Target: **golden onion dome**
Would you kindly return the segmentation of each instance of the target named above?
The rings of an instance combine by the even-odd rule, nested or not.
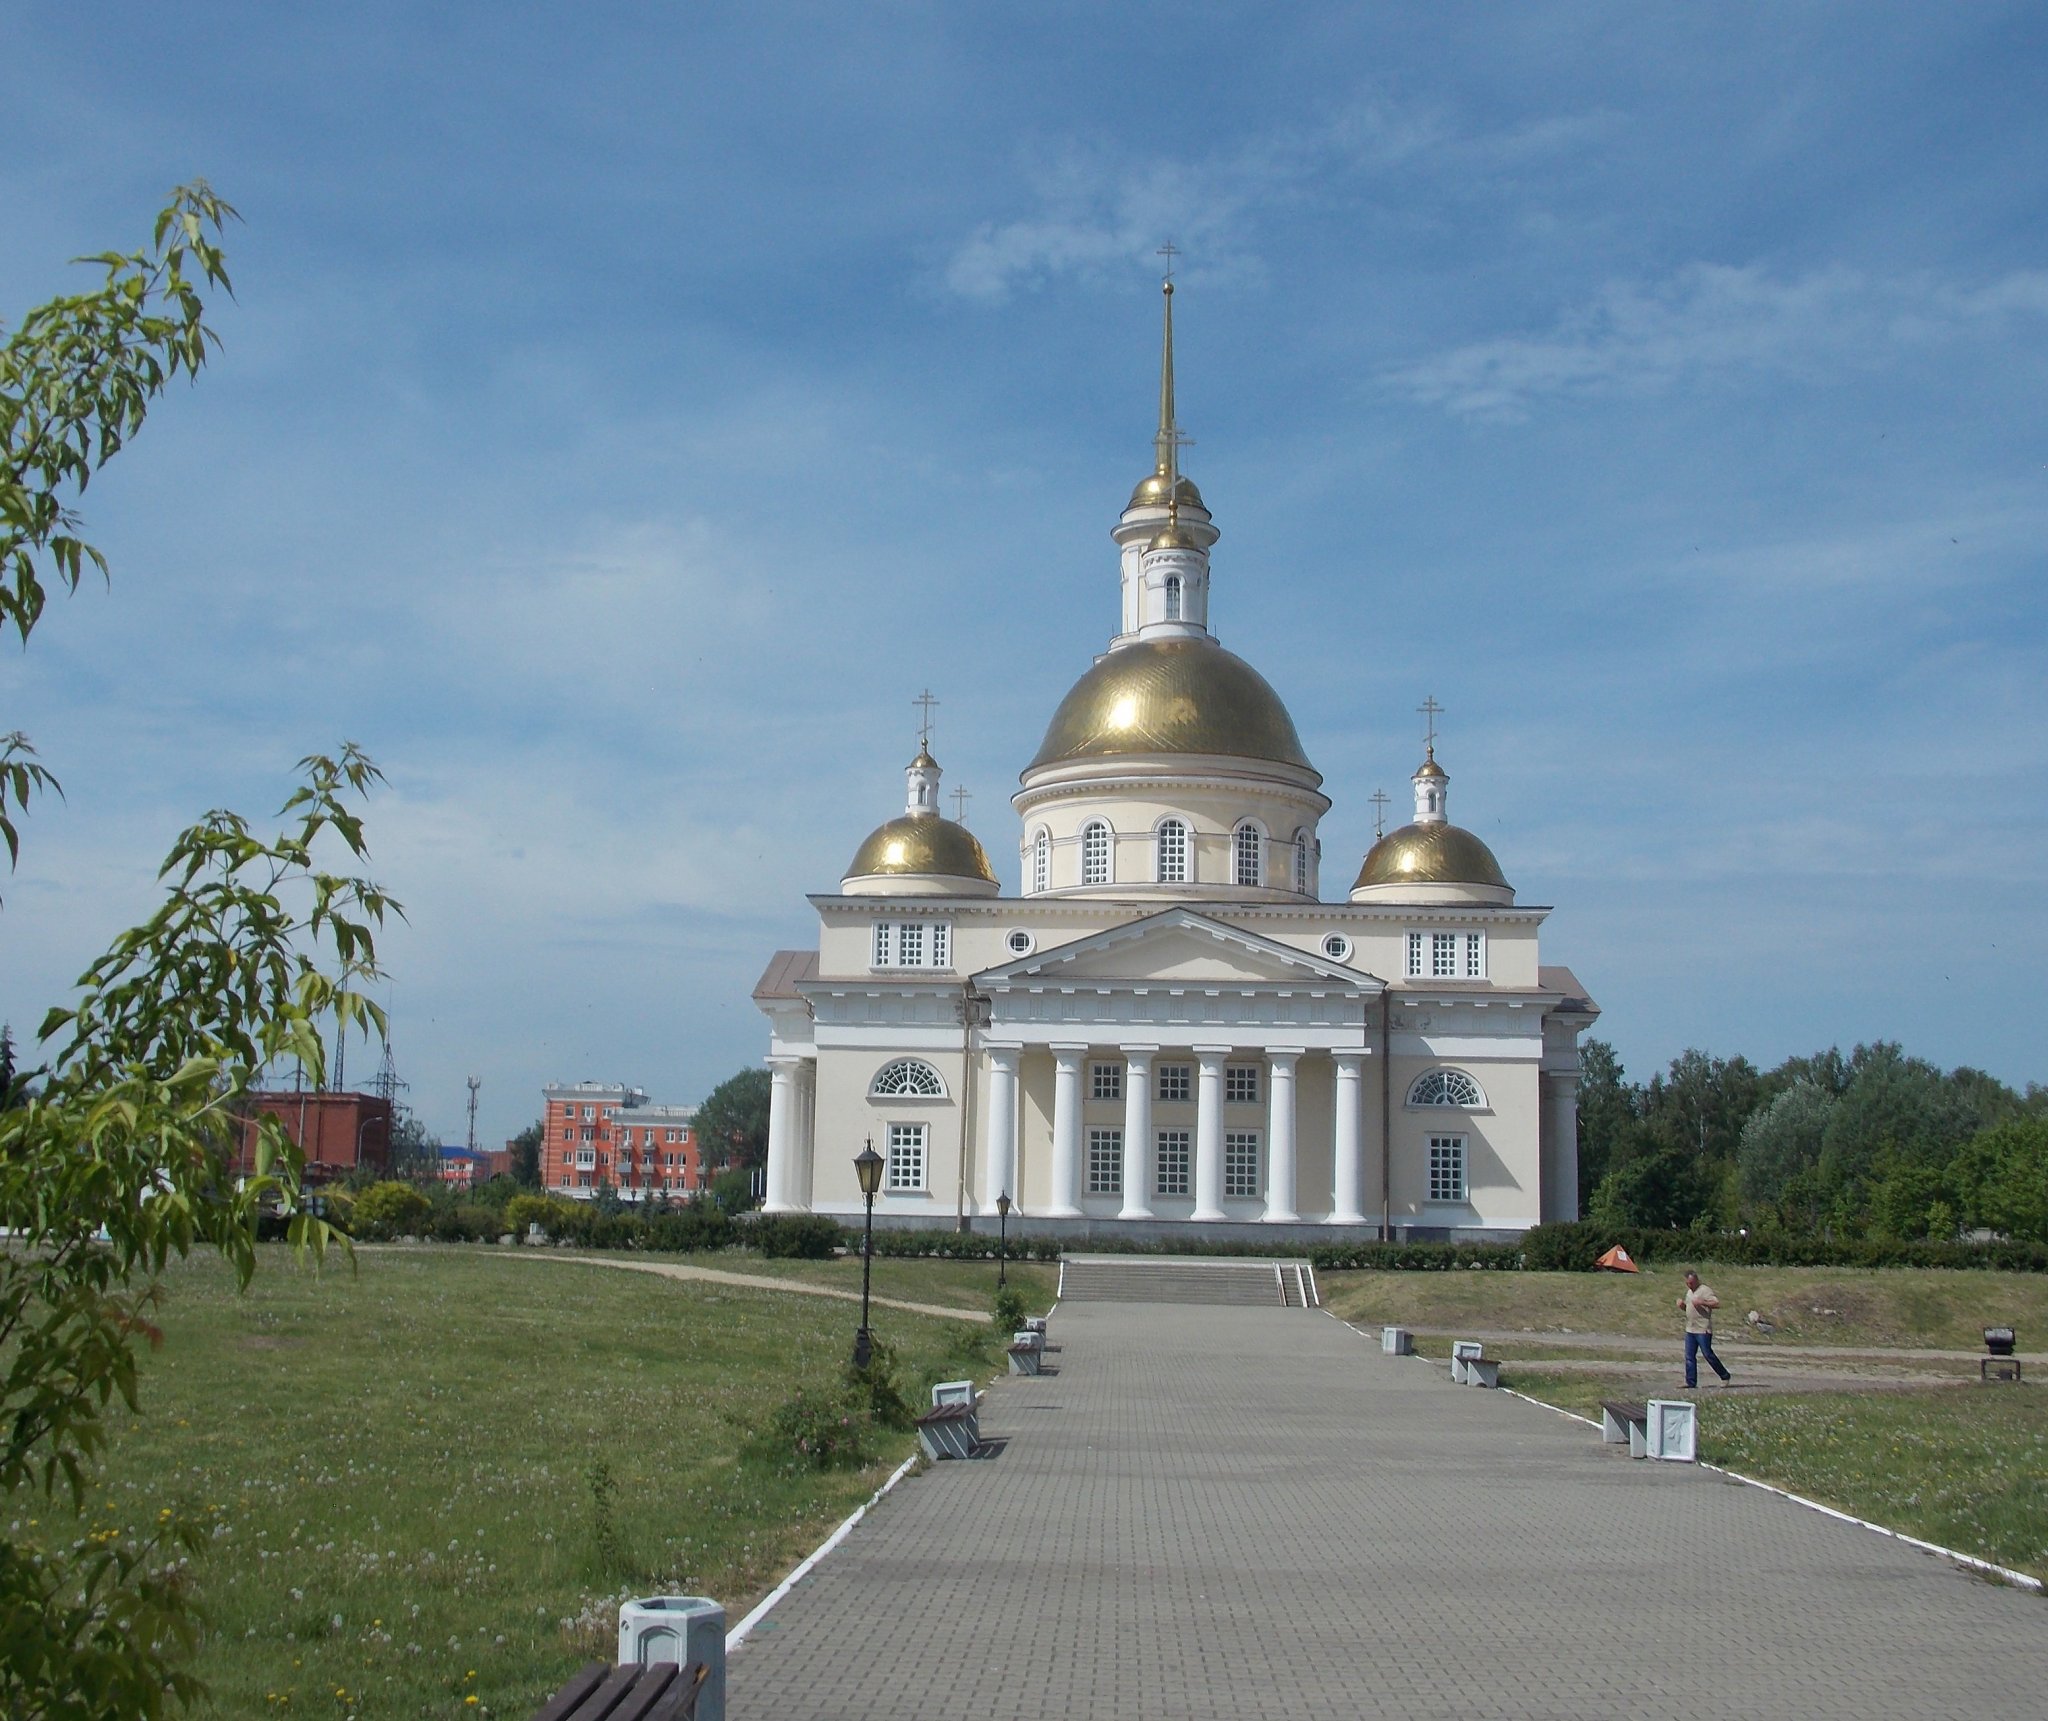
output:
[[[1199,547],[1193,538],[1180,527],[1176,520],[1171,522],[1150,540],[1148,550],[1193,550]]]
[[[940,817],[904,815],[881,825],[863,842],[843,877],[849,878],[883,876],[935,876],[973,879],[995,884],[997,879],[981,844],[965,826]]]
[[[1510,888],[1489,846],[1473,833],[1448,823],[1410,824],[1386,834],[1369,849],[1352,890],[1371,886],[1405,884],[1456,884]]]
[[[1151,753],[1178,753],[1240,757],[1281,763],[1313,772],[1290,716],[1272,687],[1247,663],[1207,638],[1178,637],[1133,643],[1108,653],[1088,670],[1062,700],[1027,771],[1065,761]]]
[[[1447,774],[1431,754],[1418,769],[1414,775],[1419,778],[1447,779]]]
[[[1134,488],[1127,508],[1169,506],[1168,474],[1154,470]],[[1181,475],[1173,487],[1172,500],[1182,507],[1207,509],[1198,489],[1191,479]]]
[[[938,769],[938,762],[930,755],[928,743],[921,743],[919,755],[911,762],[909,769]]]

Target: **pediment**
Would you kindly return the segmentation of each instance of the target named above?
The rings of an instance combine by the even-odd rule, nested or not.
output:
[[[1274,985],[1357,988],[1376,992],[1380,984],[1371,977],[1185,909],[1174,909],[985,971],[977,981],[999,989],[1036,983],[1065,984],[1164,983],[1211,986]]]

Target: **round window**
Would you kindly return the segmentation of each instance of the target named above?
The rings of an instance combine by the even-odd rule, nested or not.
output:
[[[1351,947],[1347,937],[1338,933],[1332,933],[1325,938],[1322,947],[1325,955],[1333,960],[1342,961],[1349,956]]]
[[[1035,945],[1031,932],[1021,929],[1017,929],[1007,933],[1006,946],[1013,955],[1022,956],[1030,953]]]

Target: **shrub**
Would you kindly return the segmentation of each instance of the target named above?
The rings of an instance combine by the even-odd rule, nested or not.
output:
[[[545,1233],[552,1235],[562,1211],[568,1204],[546,1195],[523,1193],[509,1199],[503,1209],[503,1228],[523,1237],[531,1224],[539,1224]]]
[[[1005,1285],[997,1290],[992,1300],[993,1325],[1003,1335],[1013,1334],[1021,1329],[1027,1313],[1025,1299],[1015,1287]]]
[[[873,1462],[872,1425],[857,1403],[845,1393],[830,1395],[800,1390],[771,1413],[766,1426],[750,1446],[750,1455],[780,1468],[857,1469]]]
[[[1743,1233],[1603,1227],[1590,1221],[1543,1224],[1527,1232],[1520,1245],[1522,1264],[1531,1270],[1591,1271],[1604,1250],[1619,1244],[1639,1263],[1695,1261],[1740,1265],[1831,1268],[1906,1267],[2048,1272],[2048,1245],[2019,1241],[1973,1244],[1878,1237],[1846,1238],[1771,1230]]]
[[[828,1259],[841,1245],[845,1233],[838,1221],[823,1216],[798,1214],[755,1218],[746,1226],[745,1235],[767,1258]]]
[[[355,1198],[353,1217],[357,1235],[386,1237],[409,1232],[430,1210],[431,1204],[425,1195],[409,1184],[395,1181],[377,1182],[360,1191]]]
[[[904,1387],[899,1360],[893,1347],[879,1339],[871,1339],[870,1362],[864,1370],[849,1363],[846,1368],[845,1391],[847,1397],[873,1424],[895,1430],[906,1430],[913,1427],[918,1413]]]

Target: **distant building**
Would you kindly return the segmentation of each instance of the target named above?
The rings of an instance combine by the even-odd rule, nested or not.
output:
[[[375,1095],[352,1092],[257,1092],[247,1096],[253,1114],[238,1123],[236,1171],[245,1176],[255,1172],[256,1114],[277,1117],[305,1156],[304,1180],[309,1186],[334,1181],[365,1168],[382,1172],[389,1162],[393,1109],[390,1101]]]
[[[589,1200],[607,1185],[625,1202],[636,1203],[662,1197],[685,1199],[707,1186],[708,1179],[692,1128],[696,1107],[653,1105],[644,1091],[620,1084],[580,1083],[544,1087],[544,1132],[541,1151],[541,1182],[546,1192]]]

